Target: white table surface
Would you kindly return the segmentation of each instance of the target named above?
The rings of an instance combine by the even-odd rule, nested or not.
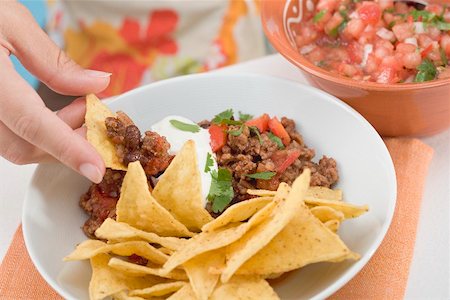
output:
[[[432,147],[435,152],[430,167],[423,198],[420,216],[417,239],[405,297],[407,299],[450,299],[450,263],[449,259],[450,253],[450,160],[450,129],[445,132],[431,137],[420,139]],[[26,188],[37,165],[17,166],[0,157],[0,258],[3,258],[12,239],[14,233],[21,220],[21,210]],[[279,55],[272,55],[223,69],[217,72],[245,72],[267,74],[304,83],[306,82],[302,74]]]

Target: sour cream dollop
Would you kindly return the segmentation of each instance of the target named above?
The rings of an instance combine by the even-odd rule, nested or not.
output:
[[[172,120],[176,120],[188,124],[197,125],[196,123],[182,116],[168,116],[151,126],[151,130],[166,138],[170,145],[169,153],[175,155],[180,151],[182,147],[188,140],[192,140],[195,142],[197,155],[198,168],[201,176],[202,190],[202,194],[204,201],[203,205],[206,206],[207,202],[207,196],[209,192],[212,180],[210,172],[204,172],[208,154],[209,152],[213,160],[213,165],[210,170],[216,170],[218,169],[215,155],[210,146],[210,136],[208,130],[204,129],[200,127],[198,132],[195,133],[181,130],[173,126],[170,122]]]

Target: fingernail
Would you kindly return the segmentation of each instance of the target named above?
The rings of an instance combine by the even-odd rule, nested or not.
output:
[[[95,70],[87,69],[83,71],[87,74],[87,75],[91,77],[102,78],[106,78],[111,76],[112,74],[112,73]]]
[[[102,175],[100,171],[95,165],[88,163],[84,163],[79,167],[79,171],[82,175],[86,177],[90,180],[95,183],[100,183],[102,180]]]

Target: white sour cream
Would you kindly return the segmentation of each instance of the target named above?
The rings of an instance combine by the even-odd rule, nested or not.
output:
[[[179,116],[168,116],[151,126],[151,130],[166,138],[170,145],[169,154],[175,155],[179,152],[186,141],[191,140],[195,141],[198,163],[198,168],[201,174],[202,190],[202,194],[204,201],[204,207],[207,203],[207,196],[209,192],[212,180],[209,171],[208,173],[204,172],[208,153],[210,153],[213,159],[214,163],[211,170],[216,170],[218,169],[215,155],[212,150],[210,144],[210,136],[208,130],[201,128],[199,132],[195,133],[179,130],[170,123],[170,120],[176,120],[188,124],[197,125],[194,122],[186,118]]]

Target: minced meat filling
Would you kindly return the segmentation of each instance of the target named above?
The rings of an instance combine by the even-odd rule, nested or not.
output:
[[[334,159],[325,156],[317,163],[312,161],[315,155],[315,151],[307,147],[304,143],[302,137],[295,128],[295,121],[284,117],[280,121],[292,140],[290,144],[284,149],[279,149],[278,145],[270,139],[267,133],[261,133],[260,137],[246,126],[243,129],[241,134],[237,136],[228,133],[227,143],[223,148],[216,153],[219,167],[228,168],[233,175],[233,186],[235,193],[235,199],[231,202],[234,203],[251,198],[247,193],[247,189],[252,189],[257,188],[261,189],[276,190],[279,184],[283,182],[290,184],[301,174],[304,168],[310,168],[312,173],[311,181],[311,185],[329,187],[335,183],[338,179],[338,173],[336,163]],[[278,172],[277,175],[267,180],[249,178],[245,175],[263,172]],[[299,156],[284,170],[279,172],[280,165],[290,156],[296,154]],[[240,126],[230,126],[229,131],[238,130]]]
[[[125,165],[139,160],[144,169],[145,173],[149,176],[154,176],[164,171],[168,166],[173,158],[168,152],[170,145],[165,138],[154,132],[147,130],[142,138],[139,129],[132,122],[126,114],[122,112],[118,112],[116,117],[110,117],[106,118],[105,123],[107,130],[107,134],[110,139],[116,146],[116,152],[121,162]]]

